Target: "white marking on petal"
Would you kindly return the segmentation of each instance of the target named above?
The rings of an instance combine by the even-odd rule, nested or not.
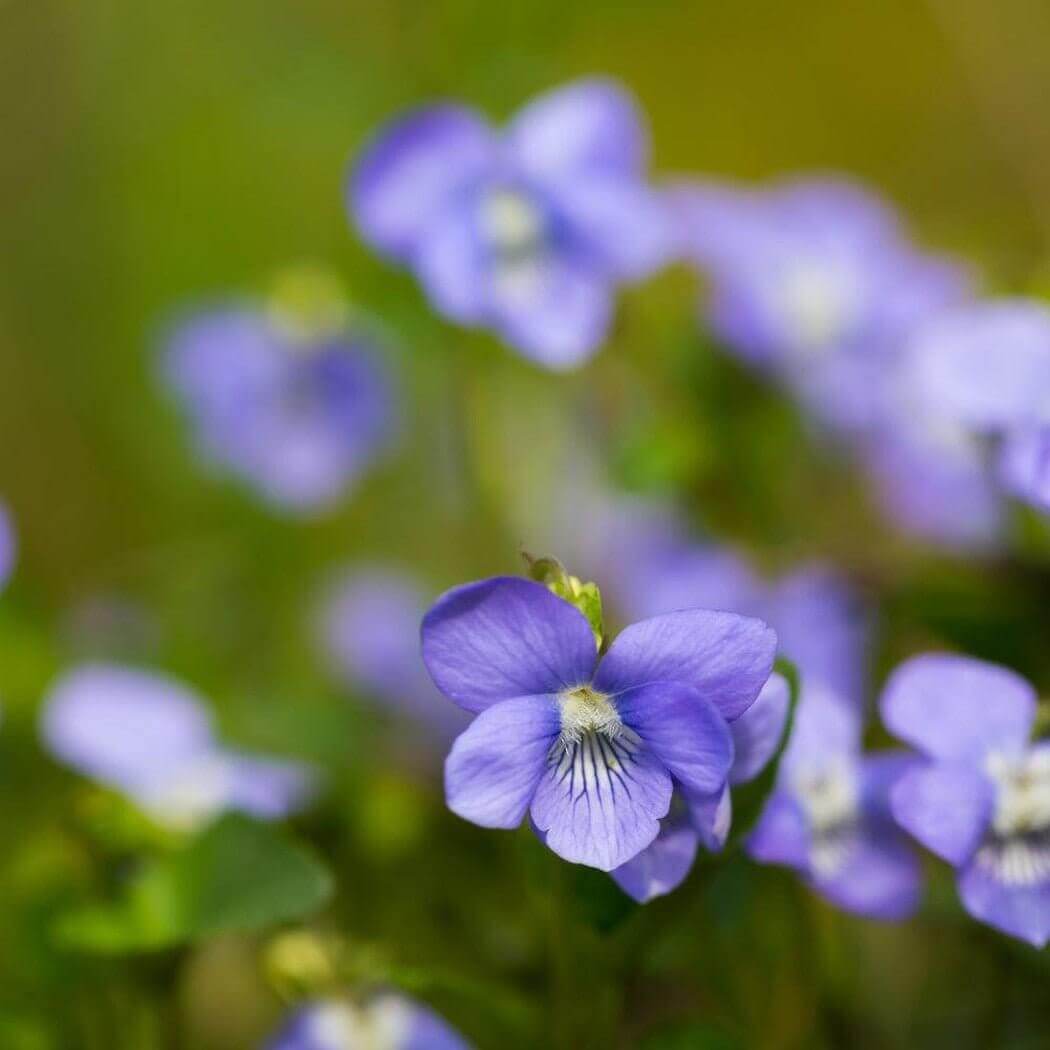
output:
[[[860,296],[856,284],[838,269],[813,262],[801,262],[789,268],[778,287],[778,306],[786,322],[792,340],[797,350],[808,355],[814,355],[831,349],[848,333],[858,309]]]
[[[856,827],[860,808],[859,788],[854,765],[844,756],[837,756],[819,767],[798,771],[792,779],[792,788],[808,820],[811,834],[810,864],[815,874],[824,877],[832,876],[846,862],[856,843]]]
[[[1036,835],[1016,835],[1005,839],[993,838],[986,841],[979,849],[976,855],[976,863],[1005,886],[1017,888],[1029,887],[1050,881],[1050,835],[1044,832]]]
[[[997,835],[1002,837],[1029,832],[1036,832],[1050,828],[1050,748],[1034,748],[1022,753],[992,752],[984,763],[986,771],[996,785],[996,805],[993,821],[993,829]]]

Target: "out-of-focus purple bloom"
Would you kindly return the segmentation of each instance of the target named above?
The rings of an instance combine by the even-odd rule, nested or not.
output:
[[[437,1014],[427,1007],[399,994],[385,993],[371,999],[363,1005],[352,1005],[346,1001],[333,999],[314,1002],[296,1010],[275,1037],[265,1043],[265,1050],[397,1050],[469,1050],[469,1044]]]
[[[745,713],[770,675],[777,638],[761,621],[721,612],[684,610],[642,621],[622,631],[599,662],[593,631],[582,613],[538,583],[504,576],[466,585],[446,593],[425,616],[422,633],[424,662],[441,692],[478,717],[455,742],[446,764],[446,796],[452,811],[484,827],[513,828],[528,814],[551,849],[565,859],[607,870],[620,866],[651,843],[670,807],[673,780],[696,795],[713,795],[723,787],[732,763],[732,739],[726,722]]]
[[[371,349],[361,339],[339,332],[310,333],[283,322],[279,314],[253,305],[233,305],[199,313],[177,326],[168,339],[164,360],[165,374],[196,428],[199,444],[211,462],[246,479],[275,505],[301,512],[325,508],[349,491],[391,439],[393,428],[393,397],[387,375]]]
[[[210,716],[202,700],[187,688],[164,676],[107,664],[86,664],[66,674],[53,687],[42,712],[41,731],[45,744],[54,756],[95,780],[127,795],[160,823],[174,827],[194,827],[227,810],[238,810],[265,819],[278,819],[303,806],[312,792],[314,778],[311,769],[298,763],[241,754],[220,746],[215,739]]]
[[[958,870],[958,887],[965,909],[977,919],[1041,948],[1050,940],[1050,743],[1030,743],[1037,708],[1033,687],[1011,670],[970,658],[947,654],[924,654],[906,662],[890,677],[882,701],[882,716],[889,730],[921,751],[930,761],[912,768],[892,789],[892,811],[899,825]]]
[[[678,888],[692,867],[699,844],[716,852],[726,843],[732,820],[730,786],[748,782],[759,774],[773,756],[783,733],[789,702],[789,686],[781,675],[773,673],[750,708],[729,724],[734,746],[734,756],[727,783],[716,793],[702,794],[680,790],[675,793],[668,816],[663,819],[656,839],[645,850],[610,873],[620,887],[635,900],[643,903]]]
[[[752,191],[717,185],[681,185],[670,193],[681,222],[684,252],[711,280],[709,319],[718,336],[746,360],[781,377],[823,422],[845,430],[865,429],[878,422],[886,408],[887,387],[907,334],[917,322],[961,298],[968,284],[958,267],[919,253],[906,239],[893,212],[881,201],[855,185],[835,180],[814,179],[786,182],[769,190]]]
[[[343,679],[439,734],[441,744],[446,744],[467,725],[468,716],[448,704],[436,690],[421,660],[419,648],[419,626],[427,607],[425,598],[417,583],[406,573],[392,569],[375,566],[348,570],[333,583],[324,596],[320,625],[324,647],[330,662]]]
[[[908,769],[909,757],[897,753],[861,754],[862,715],[853,706],[818,686],[807,689],[799,701],[792,735],[781,762],[777,785],[747,842],[748,853],[759,862],[785,865],[796,869],[814,890],[845,910],[880,919],[893,920],[908,917],[919,904],[922,874],[916,857],[890,816],[888,796],[892,784]]]
[[[588,78],[542,96],[523,108],[502,132],[497,132],[477,113],[461,106],[439,105],[415,111],[384,129],[355,163],[348,185],[348,206],[363,237],[381,253],[412,268],[438,311],[461,324],[492,328],[526,356],[551,369],[571,369],[586,360],[601,344],[610,322],[615,285],[647,276],[668,257],[669,237],[664,207],[644,182],[648,150],[643,122],[632,99],[612,81]]]
[[[17,539],[13,523],[6,506],[0,503],[0,588],[4,587],[8,581],[14,569],[17,555]]]
[[[912,380],[939,411],[977,434],[1001,438],[1000,477],[1010,492],[1044,511],[1050,510],[1050,308],[1027,300],[1003,300],[956,309],[919,328],[911,350]]]

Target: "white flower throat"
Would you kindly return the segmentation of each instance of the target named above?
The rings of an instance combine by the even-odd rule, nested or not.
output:
[[[977,863],[1007,886],[1024,887],[1050,882],[1050,748],[1034,748],[1020,754],[992,753],[985,762],[985,771],[996,786],[996,794],[991,833],[977,852]]]
[[[624,731],[624,726],[617,710],[610,697],[586,685],[564,690],[558,694],[561,722],[560,740],[564,744],[576,744],[587,736],[597,733],[609,738],[618,738]]]
[[[858,305],[857,289],[849,278],[831,267],[810,262],[793,265],[785,275],[779,289],[779,304],[797,350],[807,355],[820,353],[833,347],[846,333],[852,324]]]
[[[809,822],[811,834],[810,863],[814,871],[820,876],[830,876],[841,867],[848,857],[855,840],[855,830],[860,807],[859,788],[854,765],[843,756],[830,760],[821,766],[800,771],[793,779],[794,792]]]
[[[488,191],[480,201],[478,215],[480,238],[489,257],[493,286],[500,298],[512,302],[526,302],[535,296],[543,286],[548,242],[548,223],[542,210],[525,194],[515,189],[502,187]]]

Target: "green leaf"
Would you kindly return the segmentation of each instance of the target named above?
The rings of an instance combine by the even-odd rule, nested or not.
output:
[[[334,890],[330,874],[311,854],[276,829],[236,814],[220,819],[175,854],[149,862],[127,886],[122,897],[113,903],[84,907],[62,916],[55,933],[67,946],[89,952],[108,954],[161,949],[224,932],[255,930],[308,915],[324,905]]]
[[[800,677],[797,667],[788,659],[778,658],[774,669],[787,680],[790,691],[788,711],[777,750],[763,771],[754,781],[740,786],[733,791],[733,826],[723,854],[728,854],[738,848],[753,829],[776,783],[781,761],[792,731],[800,689]]]

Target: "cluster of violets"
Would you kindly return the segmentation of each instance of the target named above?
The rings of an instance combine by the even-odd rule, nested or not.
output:
[[[974,918],[1040,947],[1050,939],[1050,745],[1032,742],[1037,695],[1010,670],[949,653],[915,656],[892,673],[878,705],[884,726],[911,749],[864,750],[869,617],[848,585],[818,564],[768,583],[734,550],[697,543],[665,509],[620,501],[599,507],[604,529],[574,527],[575,537],[604,538],[574,551],[629,626],[611,638],[572,601],[536,580],[502,576],[453,588],[432,604],[412,576],[385,566],[357,566],[336,577],[319,604],[318,636],[334,672],[447,753],[444,785],[450,810],[484,828],[516,828],[524,822],[560,858],[604,870],[639,903],[672,891],[686,879],[699,853],[725,850],[733,829],[733,793],[776,761],[775,781],[756,823],[734,838],[756,862],[786,865],[836,906],[871,918],[903,919],[921,904],[923,876],[916,840],[957,869],[960,899]],[[846,181],[810,178],[753,190],[702,179],[651,182],[646,125],[634,101],[617,83],[591,78],[536,98],[499,130],[474,110],[447,103],[415,111],[381,130],[356,159],[347,182],[347,208],[362,237],[381,254],[413,271],[437,312],[461,325],[492,330],[528,359],[556,372],[582,366],[609,336],[617,288],[685,260],[704,282],[703,321],[725,348],[787,388],[823,430],[845,441],[869,470],[890,516],[915,531],[957,545],[987,545],[1000,533],[1005,494],[1050,512],[1050,309],[1029,300],[980,300],[965,269],[917,249],[885,203]],[[226,302],[184,317],[166,337],[162,370],[193,424],[200,451],[214,468],[247,482],[274,506],[303,515],[334,506],[391,445],[398,415],[393,383],[375,343],[330,289],[308,277],[266,300]],[[181,683],[157,673],[97,662],[72,669],[55,684],[41,714],[41,736],[54,757],[129,799],[165,827],[192,830],[228,809],[277,820],[307,805],[318,790],[318,772],[298,762],[238,752],[219,741],[205,702]],[[428,1008],[390,992],[359,1002],[323,1000],[300,1007],[268,1045],[269,1050],[458,1048],[468,1045]],[[0,586],[12,570],[16,541],[6,512],[0,507]],[[798,670],[798,695],[773,665],[779,654]]]

